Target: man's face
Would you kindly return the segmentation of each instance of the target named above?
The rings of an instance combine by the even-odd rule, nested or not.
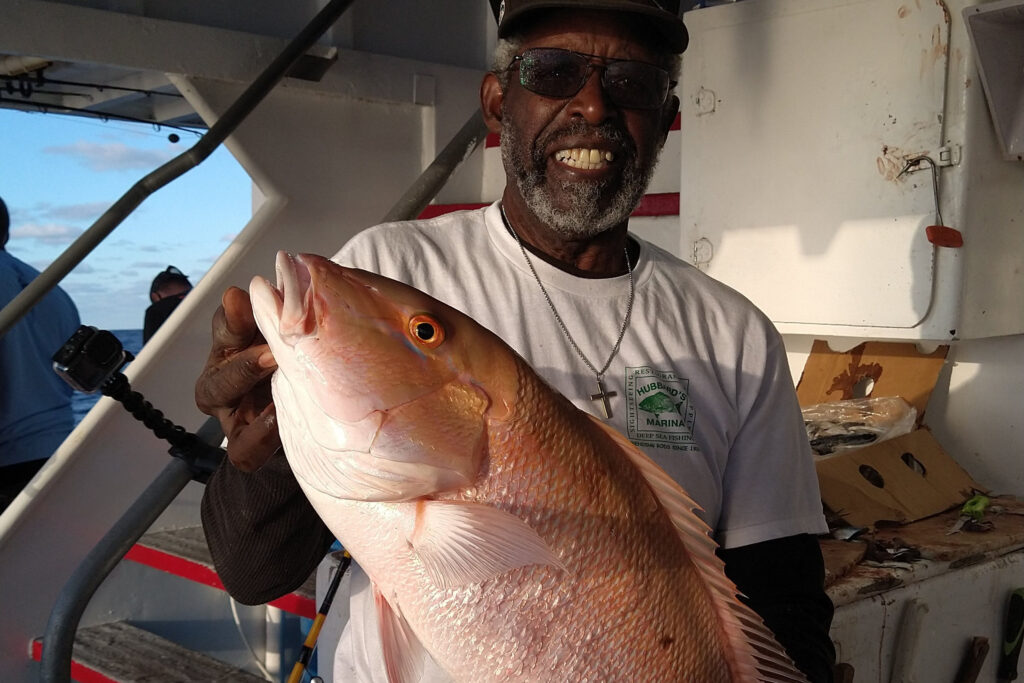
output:
[[[623,109],[610,102],[602,90],[599,68],[594,70],[579,93],[569,98],[548,98],[528,91],[518,82],[518,72],[513,69],[502,103],[501,149],[506,173],[535,216],[560,235],[569,239],[585,239],[626,221],[642,197],[656,165],[664,138],[664,110]],[[552,13],[528,35],[521,48],[556,47],[612,59],[630,59],[658,64],[659,56],[646,47],[635,31],[609,13],[575,13],[569,17],[562,13]]]

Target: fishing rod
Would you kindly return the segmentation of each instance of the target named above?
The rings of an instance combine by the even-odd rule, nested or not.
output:
[[[316,616],[304,642],[298,658],[286,683],[300,683],[320,634],[321,629],[334,598],[336,592],[344,575],[351,564],[352,558],[348,551],[343,551],[341,561],[329,586]]]

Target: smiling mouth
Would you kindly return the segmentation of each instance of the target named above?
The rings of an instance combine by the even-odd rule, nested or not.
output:
[[[574,168],[585,170],[592,170],[602,168],[614,160],[615,155],[609,151],[590,148],[574,148],[561,150],[554,154],[555,160]]]

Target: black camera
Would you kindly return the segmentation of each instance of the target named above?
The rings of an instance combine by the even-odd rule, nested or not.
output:
[[[52,357],[54,370],[70,385],[81,392],[93,393],[101,389],[104,383],[134,357],[130,352],[125,351],[121,342],[115,335],[108,331],[89,326],[81,325]]]

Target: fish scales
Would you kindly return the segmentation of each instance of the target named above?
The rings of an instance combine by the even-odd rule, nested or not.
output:
[[[494,648],[496,643],[480,644],[478,651],[468,652],[457,637],[465,625],[452,621],[451,614],[464,613],[465,619],[495,633],[495,643],[518,642],[526,653],[551,652],[550,662],[539,661],[521,674],[524,680],[572,680],[590,670],[600,680],[628,680],[637,670],[651,674],[651,680],[673,680],[679,671],[692,671],[695,681],[728,681],[725,663],[709,654],[720,647],[711,645],[690,664],[685,663],[686,650],[676,643],[706,641],[716,630],[716,620],[703,586],[671,524],[634,467],[617,452],[617,447],[574,407],[547,387],[523,364],[517,405],[529,407],[513,421],[490,434],[488,469],[473,491],[455,498],[490,504],[524,519],[553,549],[565,566],[565,572],[549,567],[519,568],[492,580],[485,588],[494,597],[485,601],[470,593],[459,609],[431,611],[445,659],[456,670],[466,670],[467,680],[481,680],[480,663],[489,661],[499,680],[512,680],[523,655]],[[570,652],[557,652],[562,642],[580,643]],[[567,499],[580,503],[571,513],[564,511]],[[677,572],[691,572],[691,580],[680,582]],[[437,602],[427,599],[422,607],[428,609]]]
[[[282,438],[289,462],[314,508],[366,572],[373,585],[389,681],[414,683],[427,653],[457,681],[701,681],[804,681],[754,614],[740,604],[714,553],[715,547],[686,494],[634,446],[555,392],[507,345],[467,317],[409,287],[376,275],[344,268],[319,257],[278,255],[278,288],[257,277],[250,288],[257,321],[280,365],[272,383]]]

